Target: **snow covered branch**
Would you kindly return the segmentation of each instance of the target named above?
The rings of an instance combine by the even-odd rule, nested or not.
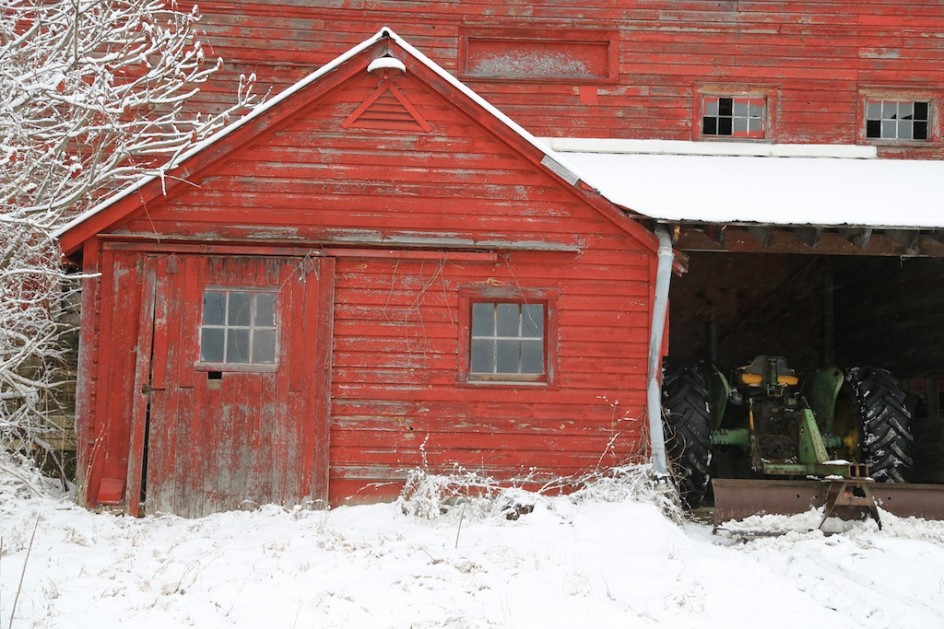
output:
[[[159,0],[0,0],[0,170],[0,208],[5,214],[36,220],[46,226],[59,223],[79,210],[104,189],[112,189],[166,162],[170,157],[224,124],[232,112],[251,103],[251,80],[242,82],[231,106],[211,114],[194,111],[188,105],[203,84],[222,66],[222,60],[208,60],[197,36],[198,14],[181,12]]]
[[[43,432],[53,414],[56,391],[66,383],[60,375],[66,347],[63,341],[69,330],[56,315],[76,286],[60,269],[60,254],[51,232],[126,182],[152,173],[226,122],[234,112],[253,104],[252,77],[241,81],[229,104],[201,112],[193,99],[222,64],[222,59],[208,59],[198,36],[199,13],[180,11],[173,0],[0,0],[0,448],[13,443],[43,444]]]

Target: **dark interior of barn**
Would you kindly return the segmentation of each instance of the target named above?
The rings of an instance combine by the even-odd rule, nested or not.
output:
[[[939,283],[944,274],[944,258],[924,257],[811,255],[766,253],[688,252],[688,273],[673,278],[670,293],[670,356],[672,360],[695,361],[710,358],[726,375],[761,354],[784,356],[802,380],[827,363],[845,369],[859,365],[886,368],[898,378],[913,417],[915,469],[913,481],[944,483],[944,423],[941,394],[944,371],[944,288]]]

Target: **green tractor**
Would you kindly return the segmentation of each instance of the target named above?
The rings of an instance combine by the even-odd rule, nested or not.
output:
[[[864,366],[843,372],[836,368],[821,369],[802,384],[783,357],[761,355],[745,366],[735,369],[730,382],[712,363],[689,364],[667,363],[664,370],[663,399],[666,448],[681,499],[690,509],[700,506],[708,493],[710,478],[851,479],[858,485],[873,481],[899,483],[906,482],[912,465],[910,415],[904,404],[905,396],[889,372]],[[714,483],[716,500],[720,483]]]

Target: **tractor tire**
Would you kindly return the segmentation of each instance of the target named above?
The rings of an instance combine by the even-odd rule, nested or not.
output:
[[[699,507],[704,499],[710,477],[709,466],[711,459],[711,418],[709,406],[709,390],[705,378],[700,369],[693,365],[679,363],[666,365],[664,369],[662,398],[663,406],[663,420],[666,436],[666,450],[674,480],[684,507],[692,509]]]
[[[904,403],[905,396],[892,375],[884,369],[862,367],[850,369],[846,374],[843,392],[857,417],[858,433],[858,461],[868,465],[871,477],[880,482],[904,483],[908,481],[913,463],[911,456],[913,437],[911,433],[911,416]]]

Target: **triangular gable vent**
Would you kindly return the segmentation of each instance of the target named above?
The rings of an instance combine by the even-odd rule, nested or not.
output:
[[[400,90],[388,79],[384,79],[378,87],[342,124],[343,128],[355,127],[379,129],[395,129],[411,131],[421,130],[427,132],[431,131],[431,127],[425,119]]]

